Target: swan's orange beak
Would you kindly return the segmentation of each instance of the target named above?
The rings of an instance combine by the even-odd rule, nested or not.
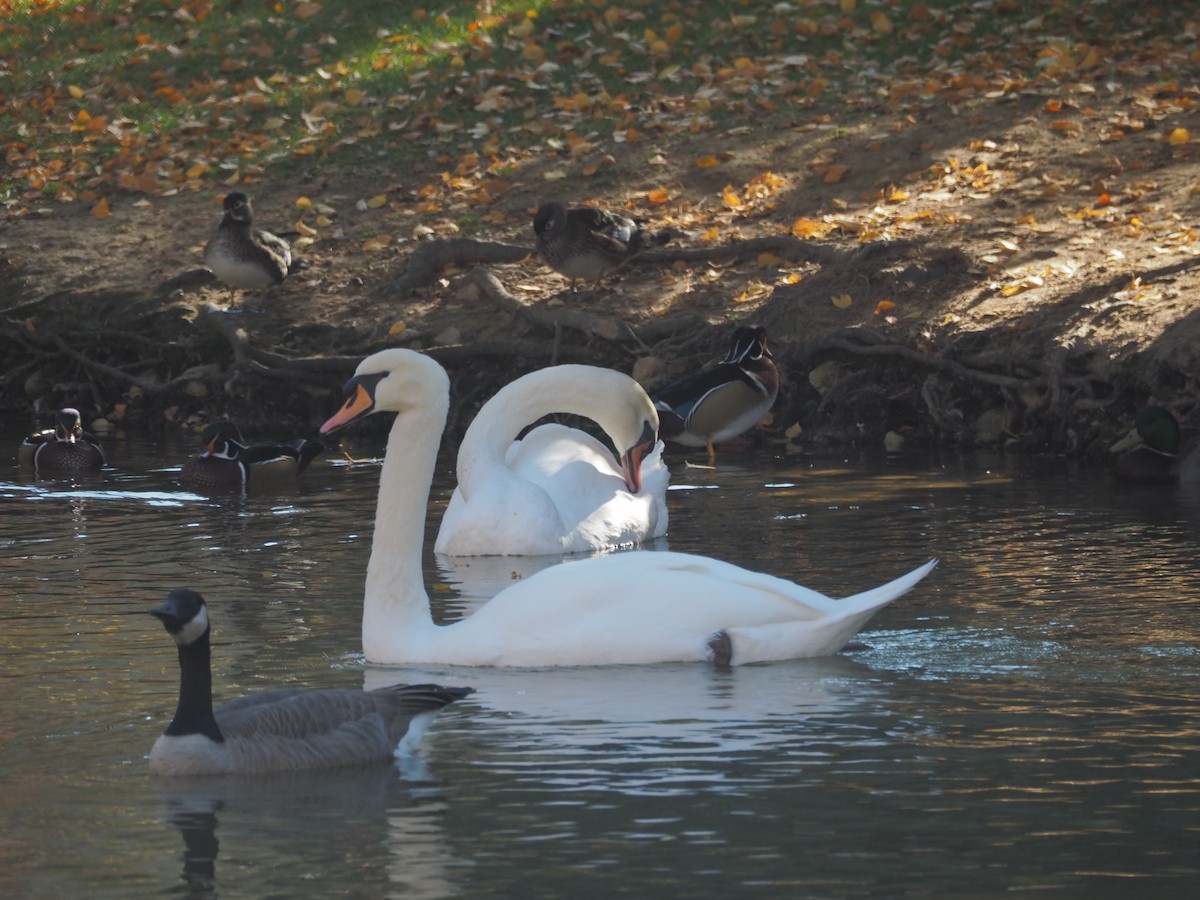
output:
[[[641,439],[624,454],[619,458],[625,483],[630,493],[637,494],[640,490],[642,482],[641,475],[641,466],[645,456],[657,445],[657,433],[651,424],[647,422],[642,432]]]
[[[353,392],[349,395],[341,409],[325,422],[320,428],[320,434],[327,434],[333,430],[349,423],[371,412],[374,407],[374,398],[366,386],[360,382],[354,385]]]

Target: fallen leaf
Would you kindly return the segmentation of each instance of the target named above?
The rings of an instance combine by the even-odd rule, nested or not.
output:
[[[1167,142],[1174,145],[1180,145],[1188,143],[1190,139],[1190,134],[1187,128],[1177,127],[1170,132],[1167,138]]]
[[[711,168],[719,165],[719,160],[715,157],[710,155],[698,158],[695,163],[696,167],[701,168]]]
[[[386,194],[379,194],[372,197],[366,201],[367,208],[376,209],[386,205],[388,203]]]
[[[667,191],[662,189],[654,189],[647,192],[647,199],[650,203],[658,205],[669,203],[670,197]]]
[[[887,300],[880,300],[872,314],[877,316],[894,309],[896,305],[893,301]]]
[[[404,321],[400,320],[395,322],[389,327],[388,334],[393,337],[405,331],[407,326]]]
[[[107,218],[110,214],[110,207],[106,198],[102,198],[91,208],[91,213],[94,218],[101,220]]]
[[[848,294],[842,294],[831,297],[831,303],[835,308],[842,309],[847,309],[853,304],[853,298]]]
[[[849,172],[849,166],[838,164],[832,164],[827,167],[824,172],[823,181],[828,184],[832,184],[841,182]]]
[[[304,1],[304,2],[297,3],[293,10],[295,16],[301,20],[305,20],[311,18],[321,11],[321,3]]]

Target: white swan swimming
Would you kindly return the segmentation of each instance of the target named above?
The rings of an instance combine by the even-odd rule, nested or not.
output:
[[[437,664],[484,666],[573,666],[706,660],[729,665],[832,654],[842,648],[876,611],[917,584],[936,566],[936,559],[887,584],[838,601],[788,581],[701,556],[671,552],[633,551],[561,563],[505,589],[469,616],[446,626],[434,624],[424,586],[422,548],[427,500],[449,403],[449,379],[433,359],[410,350],[388,349],[364,359],[346,386],[346,404],[320,428],[323,434],[372,412],[397,411],[381,473],[372,550],[367,571],[362,629],[364,654],[369,662],[386,665]]]
[[[657,439],[658,415],[646,392],[633,379],[615,370],[581,365],[561,365],[534,371],[504,386],[480,410],[468,428],[459,449],[457,467],[458,483],[443,517],[434,551],[451,556],[509,555],[523,556],[601,551],[627,546],[665,535],[668,519],[665,498],[670,473],[661,458],[662,444]],[[595,421],[614,443],[620,460],[600,441],[585,432],[559,424],[542,424],[517,441],[520,430],[548,413],[575,413]]]

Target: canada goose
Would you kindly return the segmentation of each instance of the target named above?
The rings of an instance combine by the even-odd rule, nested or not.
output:
[[[295,478],[325,447],[320,441],[300,439],[287,443],[246,444],[236,425],[228,421],[217,421],[206,426],[201,435],[203,451],[182,464],[179,481],[186,487],[204,490],[239,490],[250,487],[293,484]]]
[[[634,550],[554,565],[501,591],[467,617],[448,625],[435,625],[424,584],[423,541],[428,497],[449,405],[449,378],[435,360],[411,350],[389,348],[365,359],[345,386],[345,405],[320,428],[323,434],[373,412],[396,412],[381,473],[372,549],[367,571],[362,628],[364,653],[369,661],[382,664],[433,664],[507,666],[569,666],[709,661],[721,666],[834,654],[881,608],[916,585],[937,563],[933,560],[883,586],[837,600],[785,580],[694,554]]]
[[[372,763],[414,752],[429,721],[442,707],[471,693],[473,689],[429,684],[400,685],[369,691],[291,687],[259,692],[228,702],[213,712],[210,660],[210,622],[204,598],[195,591],[182,588],[171,591],[162,607],[150,610],[177,642],[180,671],[180,695],[174,719],[150,751],[149,762],[152,772],[166,776],[217,775],[308,770]]]
[[[225,197],[223,203],[223,216],[206,245],[204,253],[205,263],[218,279],[232,288],[247,290],[262,290],[280,284],[288,274],[293,262],[290,246],[286,240],[262,229],[254,228],[251,202],[246,194],[236,190]]]
[[[55,428],[35,432],[27,436],[19,447],[18,460],[21,467],[31,467],[41,474],[67,474],[100,470],[105,464],[104,454],[96,436],[83,430],[81,415],[77,409],[68,407],[58,410],[55,416]]]
[[[569,278],[573,289],[576,279],[597,282],[649,248],[667,244],[672,234],[669,230],[653,232],[645,230],[634,220],[616,213],[589,207],[569,209],[560,202],[554,201],[543,204],[537,211],[533,225],[536,237],[536,250],[543,261],[551,268]]]
[[[771,408],[779,391],[779,374],[768,346],[765,329],[760,325],[739,326],[733,333],[728,354],[717,365],[685,376],[663,387],[652,395],[659,412],[662,438],[687,446],[706,446],[710,466],[715,461],[714,444],[739,436],[756,424]]]
[[[482,406],[462,439],[457,460],[458,483],[443,517],[434,550],[452,556],[561,554],[612,549],[663,536],[667,528],[666,493],[669,477],[657,438],[658,415],[645,392],[633,379],[615,370],[583,365],[561,365],[534,371],[508,384]],[[578,414],[596,422],[612,441],[618,455],[588,433],[556,423],[542,424],[515,441],[521,428],[553,412]]]

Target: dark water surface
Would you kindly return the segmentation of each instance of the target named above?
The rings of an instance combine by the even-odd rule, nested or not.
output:
[[[715,555],[841,596],[885,581],[936,555],[943,563],[923,584],[874,618],[861,637],[867,647],[835,658],[748,667],[723,674],[692,665],[545,671],[365,669],[359,652],[361,600],[378,476],[378,462],[317,464],[294,495],[213,500],[179,490],[172,469],[191,448],[111,441],[114,470],[79,484],[30,480],[9,467],[0,472],[0,737],[0,895],[5,897],[276,896],[424,897],[614,895],[670,897],[992,896],[1012,892],[1062,896],[1194,895],[1200,883],[1200,497],[1172,490],[1133,491],[1112,486],[1104,472],[1048,461],[990,458],[773,461],[729,455],[714,473],[673,464],[670,548]],[[430,678],[479,689],[438,718],[414,763],[319,775],[159,784],[148,776],[145,755],[173,712],[177,688],[174,647],[147,610],[180,584],[205,593],[214,615],[215,689],[220,699],[283,683],[353,687]],[[514,562],[441,571],[430,554],[427,578],[438,616],[454,617],[471,603],[457,577],[511,579]],[[429,545],[452,483],[445,464],[432,502]]]

